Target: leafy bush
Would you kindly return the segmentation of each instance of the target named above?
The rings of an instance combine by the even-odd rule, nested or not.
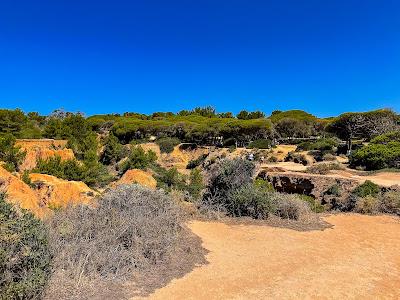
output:
[[[136,185],[125,185],[109,191],[101,197],[95,207],[80,206],[70,207],[56,212],[48,222],[50,237],[51,252],[54,256],[52,281],[50,287],[54,299],[58,298],[63,289],[67,290],[69,295],[79,290],[91,287],[96,280],[109,280],[118,281],[131,280],[135,271],[152,276],[174,256],[177,244],[183,230],[181,226],[183,219],[180,209],[170,197],[161,191],[155,191]]]
[[[166,138],[161,138],[157,140],[156,139],[156,143],[159,145],[161,153],[171,153],[176,145],[180,144],[180,140],[176,138],[164,137]]]
[[[146,152],[145,151],[141,146],[136,146],[131,149],[131,150],[127,160],[124,162],[122,164],[119,168],[119,170],[121,174],[125,173],[126,170],[133,169],[145,169],[149,167],[153,164],[154,164],[157,159],[157,155],[154,151],[150,150]]]
[[[208,156],[208,154],[204,154],[200,156],[197,159],[189,161],[186,167],[186,169],[193,169],[203,164],[203,163],[206,159]]]
[[[20,148],[15,146],[15,144],[16,140],[14,136],[10,134],[7,134],[0,136],[0,160],[5,162],[5,166],[4,166],[9,172],[18,171],[20,165],[24,159],[26,154],[26,152],[24,152],[20,151]]]
[[[314,213],[321,213],[325,211],[326,211],[326,209],[324,205],[323,205],[313,197],[305,195],[298,195],[300,199],[306,202]]]
[[[119,142],[119,140],[115,137],[113,133],[111,132],[107,137],[104,142],[104,148],[101,154],[100,159],[100,160],[103,164],[108,165],[116,162],[123,158],[123,147]]]
[[[230,192],[243,186],[244,185],[252,182],[252,177],[254,174],[255,169],[255,165],[251,162],[237,158],[239,159],[229,160],[226,159],[214,165],[210,171],[209,177],[209,181],[205,195],[204,194],[205,198],[213,199],[214,201],[221,202],[229,201],[228,197]]]
[[[35,299],[40,298],[50,273],[50,264],[51,258],[48,246],[48,238],[46,229],[43,223],[37,219],[29,212],[15,207],[4,200],[4,194],[0,194],[0,199],[0,289],[0,299]]]
[[[204,187],[203,177],[199,169],[192,169],[189,176],[189,182],[186,187],[186,189],[193,198],[195,199],[199,198]]]
[[[33,172],[51,175],[59,178],[67,180],[82,181],[91,186],[103,186],[107,184],[112,180],[112,176],[108,172],[107,170],[102,164],[98,163],[95,157],[91,159],[88,157],[83,163],[78,161],[74,159],[66,160],[62,160],[60,156],[55,156],[49,158],[45,160],[39,159],[36,167]]]
[[[305,167],[308,163],[308,162],[305,155],[293,152],[289,152],[285,158],[284,161],[287,162],[291,161],[295,163],[299,163],[304,165]]]
[[[311,166],[307,168],[306,172],[314,174],[324,174],[322,175],[328,174],[330,170],[342,170],[345,168],[339,163],[320,163]]]
[[[308,142],[310,141],[303,142],[298,145],[296,149],[296,151],[308,151],[313,150],[326,151],[330,151],[335,150],[333,149],[339,145],[339,144],[338,140],[330,138],[323,138],[313,142]]]
[[[375,197],[379,194],[381,190],[379,186],[371,181],[370,180],[366,180],[366,181],[355,188],[352,193],[357,196],[363,198],[368,196],[372,196]]]
[[[400,168],[400,142],[395,141],[384,144],[371,144],[364,146],[360,149],[354,152],[350,157],[350,166],[355,167],[361,166],[368,170],[375,170],[387,168]]]
[[[228,214],[239,217],[242,216],[249,216],[256,219],[266,219],[270,213],[275,213],[275,204],[273,200],[272,194],[267,190],[259,186],[257,186],[252,183],[248,183],[240,187],[231,191],[228,195],[229,205],[226,206]]]
[[[254,149],[252,148],[263,149],[268,149],[272,147],[272,141],[268,139],[259,139],[254,141],[253,141],[249,144],[247,148]]]

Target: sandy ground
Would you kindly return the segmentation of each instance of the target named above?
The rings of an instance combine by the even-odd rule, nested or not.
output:
[[[339,175],[340,177],[344,177],[358,180],[361,183],[365,181],[365,180],[369,180],[377,184],[382,186],[389,187],[395,185],[400,185],[400,172],[382,172],[371,175],[366,175],[366,176],[354,174],[354,171],[348,171],[344,170],[346,171],[333,171],[332,173]]]
[[[174,280],[151,295],[149,299],[330,299],[400,299],[400,218],[386,216],[369,216],[353,214],[327,216],[326,221],[335,226],[321,231],[300,232],[288,229],[265,226],[249,225],[227,225],[223,223],[195,221],[189,224],[193,232],[201,237],[204,247],[210,251],[206,258],[210,263],[197,268],[182,278]]]

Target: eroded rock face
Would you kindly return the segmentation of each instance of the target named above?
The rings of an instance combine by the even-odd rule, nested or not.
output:
[[[60,156],[62,160],[73,159],[75,155],[71,149],[66,148],[67,142],[66,140],[40,139],[20,139],[16,141],[16,146],[21,147],[21,150],[26,151],[26,155],[24,160],[20,167],[22,171],[26,170],[30,170],[36,167],[37,161],[40,159],[48,159],[49,157]]]
[[[116,182],[111,185],[114,187],[124,184],[131,184],[136,183],[152,189],[155,189],[157,185],[157,181],[153,178],[151,174],[142,170],[137,169],[133,169],[125,172],[123,176]]]
[[[350,194],[359,183],[357,180],[338,178],[315,174],[310,174],[291,172],[270,172],[263,170],[258,175],[258,177],[268,181],[272,184],[276,191],[285,193],[302,194],[313,197],[322,204],[327,205],[329,209],[350,210],[354,204]]]
[[[19,178],[15,176],[0,166],[0,191],[7,194],[6,200],[23,208],[29,210],[37,216],[37,217],[42,218],[51,211],[45,206],[40,204],[40,200],[36,192],[30,188],[30,186],[25,183]]]
[[[50,175],[33,173],[29,175],[32,182],[33,188],[40,200],[42,206],[45,206],[54,209],[65,207],[70,204],[91,204],[97,193],[86,185],[85,183],[78,181],[67,181]]]

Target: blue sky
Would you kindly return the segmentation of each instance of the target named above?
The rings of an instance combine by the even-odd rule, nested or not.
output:
[[[15,108],[46,113],[61,107],[70,111],[82,111],[88,114],[133,111],[148,113],[155,111],[176,111],[210,104],[219,111],[262,110],[268,113],[275,109],[303,109],[320,116],[335,115],[345,111],[362,111],[386,106],[400,112],[400,1],[309,0],[243,1],[232,0],[176,1],[145,0],[81,1],[22,1],[0,1],[0,107]]]

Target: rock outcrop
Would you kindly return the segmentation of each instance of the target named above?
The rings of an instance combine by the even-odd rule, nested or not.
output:
[[[137,169],[133,169],[125,172],[123,176],[116,182],[112,185],[113,187],[124,184],[129,184],[136,183],[152,189],[155,189],[157,185],[156,181],[150,173],[142,170]]]
[[[24,160],[20,168],[22,170],[30,170],[36,167],[37,161],[40,159],[46,159],[50,157],[59,156],[64,160],[70,159],[74,159],[74,152],[70,149],[66,148],[67,142],[66,140],[40,139],[20,139],[16,141],[16,146],[22,147],[21,150],[26,151],[26,155]]]
[[[42,218],[51,211],[44,205],[41,205],[41,202],[36,192],[28,185],[22,181],[19,177],[15,176],[0,166],[0,191],[7,194],[6,200],[23,208],[29,210],[34,213],[37,217]]]
[[[331,210],[337,208],[345,211],[347,205],[352,205],[351,200],[350,194],[359,183],[358,180],[323,175],[292,172],[270,172],[263,170],[258,175],[258,177],[266,180],[271,183],[276,191],[286,193],[301,194],[313,197],[321,203],[328,205]]]
[[[41,201],[41,205],[54,209],[65,207],[70,204],[91,204],[97,193],[86,185],[85,183],[78,181],[68,181],[50,175],[33,173],[29,175],[36,193]]]

